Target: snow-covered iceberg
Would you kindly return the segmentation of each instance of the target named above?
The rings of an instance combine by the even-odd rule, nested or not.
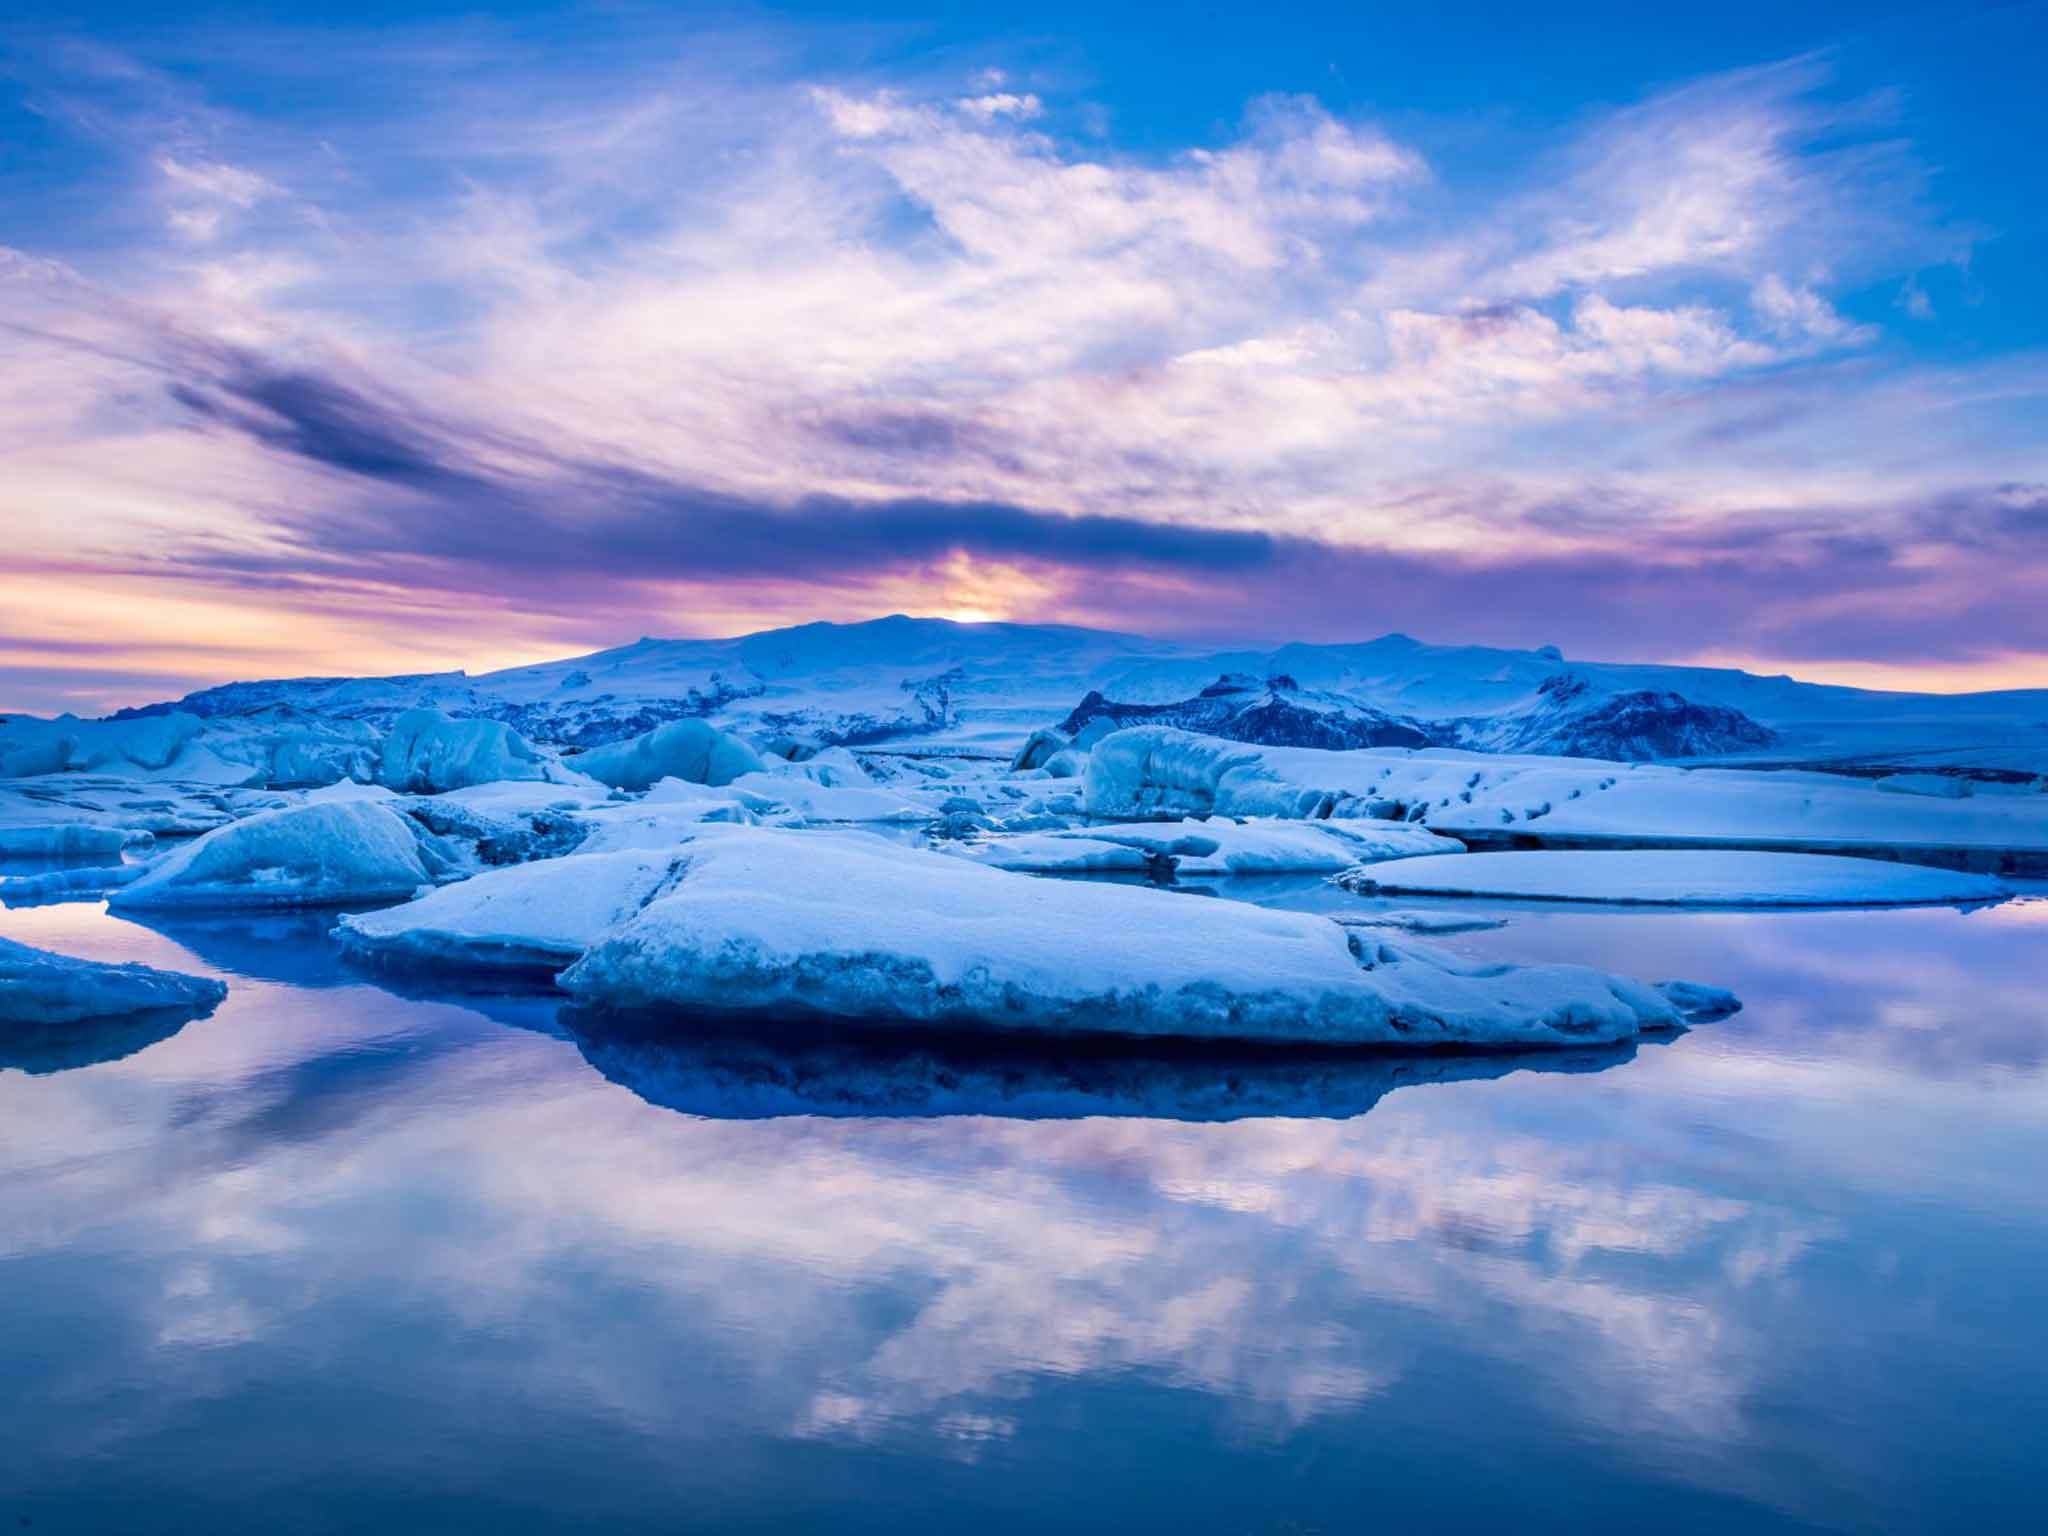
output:
[[[78,865],[0,879],[0,904],[10,907],[29,906],[60,902],[96,899],[119,887],[129,884],[147,871],[148,865],[123,863]]]
[[[154,1009],[209,1010],[225,997],[227,989],[220,981],[161,970],[136,963],[110,964],[64,956],[0,938],[0,1028],[36,1028],[114,1017]]]
[[[1235,821],[1221,819],[1091,825],[1070,830],[1001,835],[948,850],[995,868],[1036,873],[1099,873],[1170,869],[1182,877],[1337,873],[1366,862],[1460,853],[1464,845],[1410,824],[1362,819],[1339,822]]]
[[[796,772],[758,772],[742,775],[729,785],[757,814],[789,816],[811,823],[918,823],[930,819],[932,813],[890,790],[853,785],[824,785]]]
[[[665,724],[639,735],[581,753],[572,760],[573,768],[601,783],[624,790],[646,790],[664,777],[717,787],[726,785],[746,774],[763,771],[764,760],[744,739],[697,719],[683,719]]]
[[[1337,876],[1337,883],[1362,894],[1417,894],[1664,905],[1806,906],[1954,904],[2000,901],[2012,890],[1995,878],[1952,870],[1853,857],[1740,850],[1552,851],[1468,853],[1454,858],[1426,858],[1368,865]]]
[[[312,906],[380,902],[410,896],[435,877],[419,835],[407,821],[385,805],[370,801],[314,804],[258,814],[216,830],[158,859],[144,875],[112,894],[109,905],[116,910],[133,909]]]
[[[453,719],[437,710],[420,707],[397,716],[381,746],[377,770],[379,783],[405,793],[432,794],[502,780],[535,780],[549,778],[550,759],[503,722],[485,719]]]
[[[866,836],[736,827],[692,845],[677,864],[672,888],[602,939],[560,979],[583,1002],[617,1009],[711,1010],[821,1015],[959,1027],[1400,1046],[1541,1047],[1620,1041],[1683,1023],[1684,1011],[1655,987],[1575,966],[1473,964],[1431,949],[1348,931],[1320,916],[1195,898],[1144,887],[1035,880]]]
[[[558,971],[614,927],[628,920],[673,881],[682,856],[675,848],[630,850],[584,853],[492,870],[431,892],[403,905],[342,918],[333,932],[345,951],[360,958],[417,966],[425,964],[460,970]]]
[[[99,857],[118,857],[125,848],[150,844],[154,835],[140,829],[76,823],[46,822],[32,825],[0,826],[0,858],[59,859]]]
[[[2014,794],[1951,799],[1889,793],[1861,780],[1819,773],[1677,768],[1541,756],[1498,756],[1450,750],[1366,749],[1346,752],[1247,746],[1161,727],[1136,727],[1105,737],[1091,753],[1082,802],[1089,815],[1104,818],[1204,815],[1403,819],[1478,846],[1723,847],[1823,853],[1875,853],[1994,874],[2048,874],[2048,794]]]

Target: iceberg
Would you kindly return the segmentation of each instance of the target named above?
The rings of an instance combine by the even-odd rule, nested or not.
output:
[[[1182,877],[1208,877],[1338,873],[1368,862],[1463,852],[1463,844],[1409,824],[1367,820],[1310,823],[1277,821],[1241,822],[1218,820],[1098,825],[1059,831],[1004,834],[948,850],[999,869],[1037,873],[1170,872]]]
[[[433,879],[419,837],[405,819],[381,803],[357,801],[308,805],[257,814],[210,833],[158,859],[141,877],[113,893],[108,904],[115,910],[177,908],[280,907],[369,903],[409,897]]]
[[[147,864],[87,865],[54,869],[35,874],[0,879],[0,903],[10,908],[99,898],[114,889],[132,882],[147,871]]]
[[[53,822],[33,825],[0,827],[0,858],[60,859],[98,857],[118,857],[125,848],[153,844],[154,835],[141,829],[104,825]]]
[[[419,707],[397,716],[382,744],[377,765],[378,782],[403,793],[431,794],[503,780],[536,780],[549,778],[549,763],[541,752],[503,722],[484,719],[453,719],[437,710]]]
[[[757,814],[789,816],[816,823],[921,823],[931,819],[933,812],[921,808],[889,790],[852,785],[825,785],[799,775],[759,772],[744,774],[729,785]]]
[[[1116,732],[1096,744],[1084,782],[1083,807],[1092,817],[1273,816],[1305,819],[1375,817],[1410,821],[1477,847],[1690,847],[1871,855],[2003,875],[2048,874],[2048,794],[1978,795],[1961,799],[1891,793],[1864,781],[1816,772],[1691,769],[1543,756],[1499,756],[1444,749],[1364,749],[1353,751],[1248,746],[1149,725]]]
[[[1336,877],[1339,884],[1361,894],[1410,894],[1662,905],[1811,906],[1954,904],[2001,901],[2013,892],[1995,878],[1946,869],[1840,856],[1736,850],[1608,850],[1469,853],[1453,858],[1426,858],[1362,866]]]
[[[555,971],[576,958],[608,931],[626,921],[672,883],[683,856],[674,847],[584,853],[492,870],[430,892],[406,904],[342,918],[332,933],[348,955],[388,963],[478,971]]]
[[[990,868],[1021,873],[1072,876],[1113,874],[1167,876],[1173,872],[1173,859],[1136,846],[1060,832],[1023,832],[972,843],[954,841],[940,845],[947,854]]]
[[[135,963],[110,964],[74,958],[0,939],[0,1027],[11,1029],[38,1028],[120,1016],[154,1009],[210,1010],[225,997],[227,989],[220,981],[170,972]]]
[[[698,718],[670,722],[634,737],[583,752],[570,761],[575,770],[609,786],[627,790],[646,790],[665,777],[719,788],[745,775],[763,771],[764,761],[749,743]]]
[[[559,979],[580,1002],[612,1010],[712,1011],[824,1016],[931,1026],[1409,1047],[1557,1047],[1619,1042],[1685,1023],[1688,1013],[1658,988],[1577,966],[1473,964],[1444,952],[1347,930],[1321,916],[1190,897],[1144,886],[1037,880],[865,836],[732,827],[692,845],[676,866],[672,887],[601,939]]]

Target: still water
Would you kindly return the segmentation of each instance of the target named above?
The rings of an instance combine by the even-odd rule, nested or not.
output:
[[[1753,914],[1493,908],[1507,925],[1436,942],[1499,958],[1563,958],[1734,987],[1746,1011],[1668,1042],[1565,1059],[1394,1061],[767,1038],[710,1024],[684,1042],[602,1029],[544,997],[398,991],[335,960],[315,919],[132,924],[79,905],[0,913],[0,934],[53,948],[225,976],[233,990],[216,1015],[0,1062],[0,1530],[83,1531],[1176,1529],[1194,1531],[2037,1529],[2048,1397],[2048,900],[1984,910]],[[1303,905],[1334,899],[1308,884],[1235,893]]]

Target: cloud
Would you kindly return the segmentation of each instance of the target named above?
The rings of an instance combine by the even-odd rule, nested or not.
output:
[[[0,269],[16,329],[0,334],[0,436],[12,449],[4,502],[24,558],[77,581],[158,579],[304,613],[382,609],[417,665],[453,663],[446,615],[482,603],[524,643],[606,638],[599,624],[695,630],[913,606],[1271,638],[1387,629],[1654,656],[1697,649],[1979,657],[1998,647],[1969,624],[1996,615],[2006,651],[2035,644],[2021,596],[2044,562],[2038,548],[1920,526],[1916,512],[2039,481],[2041,359],[1918,369],[1849,300],[1850,284],[1901,280],[1955,250],[1897,125],[1835,91],[1812,59],[1703,80],[1585,120],[1476,185],[1459,159],[1304,97],[1263,97],[1208,142],[1143,155],[1061,132],[1088,105],[990,73],[823,71],[744,33],[542,57],[503,35],[474,31],[352,42],[286,64],[252,45],[239,67],[308,83],[381,59],[379,114],[286,119],[216,106],[201,70],[112,65],[51,88],[125,165],[101,175],[109,199],[182,219],[183,239],[59,242]]]

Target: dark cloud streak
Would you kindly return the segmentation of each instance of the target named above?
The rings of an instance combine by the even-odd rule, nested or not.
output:
[[[622,592],[643,583],[784,583],[837,589],[889,574],[915,573],[957,554],[1056,572],[1064,593],[1061,614],[1131,628],[1253,640],[1358,638],[1397,627],[1440,639],[1524,645],[1553,641],[1583,652],[1646,658],[1718,649],[1782,655],[1914,662],[2048,649],[2048,611],[2016,590],[2043,572],[2048,489],[2020,485],[1962,492],[1858,526],[1853,516],[1772,513],[1674,533],[1666,508],[1598,489],[1529,507],[1526,524],[1588,541],[1578,552],[1430,555],[1109,514],[1065,515],[1004,502],[813,495],[780,501],[729,492],[433,417],[375,389],[302,368],[282,371],[246,354],[207,349],[190,354],[173,394],[205,428],[238,432],[343,481],[334,494],[276,515],[289,555],[275,558],[191,548],[183,563],[242,581],[373,581],[564,611],[581,603],[630,607]],[[855,431],[876,448],[945,457],[974,439],[956,423],[883,417]],[[1933,542],[1945,558],[1907,559]]]

